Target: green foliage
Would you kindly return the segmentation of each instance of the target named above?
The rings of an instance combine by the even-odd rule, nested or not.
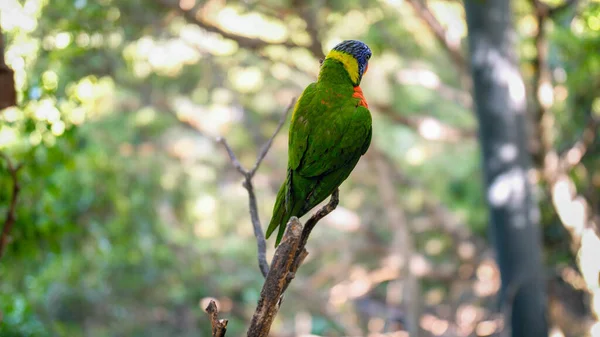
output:
[[[0,1],[7,46],[6,61],[15,70],[20,105],[0,112],[0,150],[24,166],[19,175],[21,190],[10,244],[0,262],[0,336],[208,336],[209,326],[200,301],[211,296],[218,297],[229,322],[228,335],[242,335],[259,296],[262,278],[256,265],[256,250],[241,178],[212,138],[224,134],[246,168],[254,162],[257,151],[274,130],[285,105],[315,78],[320,63],[306,49],[274,46],[252,51],[185,21],[178,11],[170,11],[151,0],[21,0]],[[390,106],[395,114],[410,118],[427,115],[456,128],[475,129],[475,119],[466,105],[456,101],[462,92],[457,68],[424,25],[403,1],[330,1],[318,12],[319,34],[326,48],[343,38],[359,38],[370,44],[374,55],[362,86],[373,112],[373,147],[385,154],[398,170],[417,184],[394,181],[409,223],[419,225],[424,218],[436,222],[426,207],[429,202],[441,202],[478,238],[486,236],[487,219],[476,139],[462,139],[456,142],[433,141],[383,115],[376,106]],[[341,212],[320,223],[310,244],[311,253],[284,303],[295,303],[294,309],[284,306],[275,327],[290,332],[297,312],[312,312],[311,334],[344,335],[341,322],[304,290],[326,294],[356,270],[379,268],[393,238],[385,217],[373,164],[365,159],[342,187]],[[590,114],[600,115],[597,93],[600,65],[598,30],[600,8],[595,1],[577,16],[580,32],[556,23],[551,33],[551,62],[555,74],[566,73],[565,80],[556,79],[568,93],[568,99],[555,101],[557,148],[564,148],[577,140]],[[299,12],[287,1],[228,1],[226,14],[210,16],[230,25],[231,33],[257,35],[267,41],[279,39],[266,33],[284,31],[286,37],[303,46],[310,40]],[[287,147],[286,124],[254,179],[262,223],[267,224],[278,187],[285,178]],[[414,228],[416,249],[435,265],[456,262],[455,243],[436,226],[426,229]],[[546,206],[542,209],[550,250],[549,263],[572,261],[559,224]],[[440,18],[448,10],[457,18],[445,19],[460,31],[464,24],[459,2],[429,1]],[[4,163],[0,161],[0,220],[8,209],[12,184]],[[235,31],[235,23],[247,15],[274,24],[259,32]],[[571,172],[578,187],[595,186],[591,174],[580,168]],[[600,167],[600,157],[592,152],[583,159],[583,167]],[[315,280],[308,277],[341,266],[343,271]],[[387,281],[374,286],[375,298],[386,295]],[[336,309],[346,314],[354,308],[353,298]],[[424,291],[445,288],[437,282],[424,282]],[[408,80],[399,73],[402,69],[417,70]],[[346,226],[354,217],[359,219],[356,227]],[[522,31],[523,44],[532,44]]]

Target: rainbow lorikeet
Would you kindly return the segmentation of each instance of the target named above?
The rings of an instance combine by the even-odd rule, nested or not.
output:
[[[368,67],[368,62],[372,54],[370,48],[361,41],[346,40],[334,47],[328,54],[322,63],[317,82],[311,84],[303,91],[294,108],[289,133],[289,147],[287,177],[278,193],[271,220],[266,233],[267,238],[279,227],[276,245],[281,241],[287,222],[291,216],[301,217],[333,193],[349,175],[370,145],[372,133],[372,122],[367,103],[359,86],[362,78]]]

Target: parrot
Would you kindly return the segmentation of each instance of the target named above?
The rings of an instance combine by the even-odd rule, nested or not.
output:
[[[287,171],[286,178],[278,191],[271,219],[266,232],[267,240],[279,226],[275,246],[279,245],[290,217],[295,216],[299,218],[307,213],[333,193],[348,177],[370,145],[372,136],[372,118],[361,88],[360,83],[368,68],[368,62],[372,55],[371,49],[363,42],[356,40],[345,40],[334,47],[326,56],[322,62],[317,81],[308,85],[299,97],[294,106],[289,130]]]

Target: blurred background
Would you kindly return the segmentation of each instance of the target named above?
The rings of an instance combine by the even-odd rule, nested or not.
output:
[[[243,164],[250,168],[261,145],[271,136],[289,101],[315,80],[323,54],[343,39],[363,39],[374,52],[362,86],[373,116],[374,134],[371,148],[341,188],[341,205],[318,225],[308,243],[309,256],[289,288],[272,330],[272,336],[402,336],[407,324],[417,325],[419,336],[488,336],[500,333],[503,323],[496,297],[501,284],[490,241],[466,43],[467,32],[462,1],[445,0],[260,0],[1,0],[0,23],[4,36],[4,63],[13,70],[19,105],[0,110],[0,222],[10,211],[15,177],[21,187],[14,210],[16,219],[0,261],[0,336],[210,336],[210,325],[203,308],[215,297],[223,318],[229,318],[228,336],[243,335],[256,305],[263,281],[256,260],[256,247],[241,178],[214,137],[225,136]],[[542,215],[545,276],[547,282],[551,336],[600,336],[596,315],[600,312],[600,241],[594,227],[600,205],[600,149],[594,120],[600,117],[600,1],[514,0],[512,4],[522,74],[528,93],[535,189]],[[268,223],[277,190],[286,175],[288,120],[254,179],[262,225]],[[273,252],[273,240],[268,242],[269,259]]]

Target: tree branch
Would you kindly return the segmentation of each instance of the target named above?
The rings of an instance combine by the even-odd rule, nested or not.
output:
[[[380,157],[378,150],[373,154],[374,160],[374,169],[378,178],[378,187],[380,198],[384,207],[386,217],[390,231],[393,235],[392,243],[390,246],[389,256],[396,261],[404,261],[393,267],[398,268],[401,276],[401,280],[392,281],[392,286],[399,287],[402,291],[402,304],[406,310],[407,318],[407,328],[410,336],[416,336],[419,330],[420,304],[419,298],[420,290],[419,279],[410,271],[410,264],[415,253],[415,243],[413,235],[410,229],[404,212],[399,202],[392,175],[393,168]],[[400,305],[400,301],[396,298],[387,298],[388,305]]]
[[[226,150],[234,168],[244,176],[244,186],[248,192],[250,213],[258,248],[258,255],[259,267],[265,279],[258,304],[252,319],[248,332],[248,336],[267,336],[282,299],[283,294],[289,285],[300,265],[308,254],[305,248],[309,235],[317,223],[336,208],[339,202],[339,192],[337,188],[333,193],[329,202],[315,213],[303,226],[296,217],[290,218],[281,242],[275,252],[270,269],[266,259],[266,242],[258,214],[256,198],[252,182],[253,177],[269,150],[274,138],[278,134],[286,120],[289,112],[295,104],[295,98],[287,108],[271,138],[263,145],[251,170],[244,168],[227,142],[224,138],[218,138],[217,142],[221,143]],[[213,337],[215,332],[213,324]]]
[[[209,304],[205,310],[208,314],[211,322],[212,332],[212,337],[223,337],[225,336],[228,320],[224,319],[218,319],[218,310],[215,301],[211,300]]]
[[[299,248],[296,252],[294,259],[294,263],[290,271],[292,275],[296,273],[297,270],[304,260],[308,254],[308,252],[305,248],[309,236],[312,231],[318,222],[334,210],[335,210],[339,203],[339,189],[336,189],[332,194],[329,202],[320,209],[307,220],[302,231],[300,243]],[[288,288],[289,282],[284,289],[284,291]]]
[[[470,88],[471,83],[468,64],[462,51],[460,43],[455,43],[449,39],[446,31],[442,25],[422,0],[408,0],[408,3],[412,6],[416,13],[426,24],[435,36],[438,41],[447,52],[453,62],[458,69],[461,80],[466,88]]]
[[[576,6],[579,2],[579,0],[567,0],[563,3],[559,5],[552,7],[545,3],[540,0],[532,0],[532,3],[536,11],[536,15],[551,18],[570,8],[571,7]]]
[[[425,117],[414,117],[402,115],[395,112],[392,107],[388,105],[374,104],[375,110],[397,123],[410,127],[422,137],[428,140],[442,141],[455,143],[469,139],[474,139],[478,136],[475,130],[456,127],[449,125],[434,117],[429,116]]]
[[[319,28],[317,16],[317,4],[308,1],[294,0],[291,5],[296,8],[302,19],[306,22],[307,28],[307,32],[311,39],[311,43],[308,49],[317,59],[324,59],[325,55],[322,49],[322,42],[319,36]]]
[[[535,163],[538,168],[544,168],[546,158],[552,150],[552,141],[550,129],[554,119],[549,110],[553,102],[552,84],[548,67],[548,44],[546,36],[545,25],[548,15],[548,6],[542,3],[538,0],[531,0],[535,10],[535,14],[537,21],[537,31],[534,38],[537,53],[533,61],[532,61],[535,99],[533,101],[533,127],[532,138],[530,144],[532,155]],[[547,175],[549,172],[542,172]]]
[[[319,221],[333,211],[337,206],[339,202],[339,191],[337,188],[331,196],[330,201],[309,218],[303,227],[297,217],[290,218],[285,232],[281,242],[276,251],[268,274],[262,289],[260,298],[248,332],[248,336],[268,336],[270,327],[282,301],[284,293],[295,276],[298,269],[308,254],[305,247],[309,236],[312,230]]]
[[[575,142],[572,146],[561,152],[560,159],[561,168],[562,172],[567,172],[579,164],[588,151],[594,144],[599,134],[600,120],[594,117],[590,117],[581,135],[580,139]]]
[[[156,0],[158,4],[170,9],[173,9],[181,13],[186,20],[187,21],[200,27],[209,32],[217,33],[225,38],[236,41],[240,47],[252,50],[256,50],[275,45],[291,48],[298,47],[305,48],[308,46],[302,46],[290,41],[276,42],[267,41],[259,38],[253,38],[229,32],[207,21],[200,13],[202,2],[198,2],[197,5],[190,9],[184,9],[180,7],[179,2],[175,0]]]
[[[6,161],[7,165],[7,169],[11,178],[13,182],[12,192],[12,196],[9,205],[5,218],[0,239],[0,258],[2,257],[5,249],[8,243],[9,235],[16,220],[16,215],[15,217],[17,201],[20,190],[20,185],[18,179],[18,173],[22,166],[22,164],[15,166],[14,165],[8,156],[3,153],[0,153],[0,158],[2,158]]]
[[[299,248],[303,227],[298,218],[292,217],[288,223],[283,238],[274,255],[270,269],[262,289],[259,301],[251,322],[247,335],[253,337],[268,336],[271,325],[279,308],[281,297],[287,285],[293,277],[290,273],[294,262],[294,258]]]
[[[439,78],[438,74],[430,70],[415,68],[404,68],[396,72],[396,82],[403,85],[418,85],[436,92],[441,98],[448,100],[467,110],[472,110],[473,106],[471,93],[467,91],[455,88],[445,83]]]
[[[269,271],[269,267],[266,258],[266,242],[260,221],[257,203],[252,180],[253,177],[266,155],[272,144],[274,138],[278,134],[286,120],[290,110],[294,107],[296,99],[292,99],[281,118],[275,131],[268,141],[264,144],[259,152],[255,163],[252,169],[248,170],[244,168],[237,158],[232,149],[224,138],[219,137],[216,141],[223,145],[227,152],[233,165],[244,177],[243,187],[248,191],[249,199],[249,208],[255,237],[257,241],[258,255],[258,262],[262,275],[266,278]]]
[[[14,71],[8,67],[5,63],[4,53],[5,47],[4,34],[3,36],[1,25],[0,28],[0,88],[3,88],[0,92],[0,110],[11,106],[15,106],[17,102],[14,78]]]

